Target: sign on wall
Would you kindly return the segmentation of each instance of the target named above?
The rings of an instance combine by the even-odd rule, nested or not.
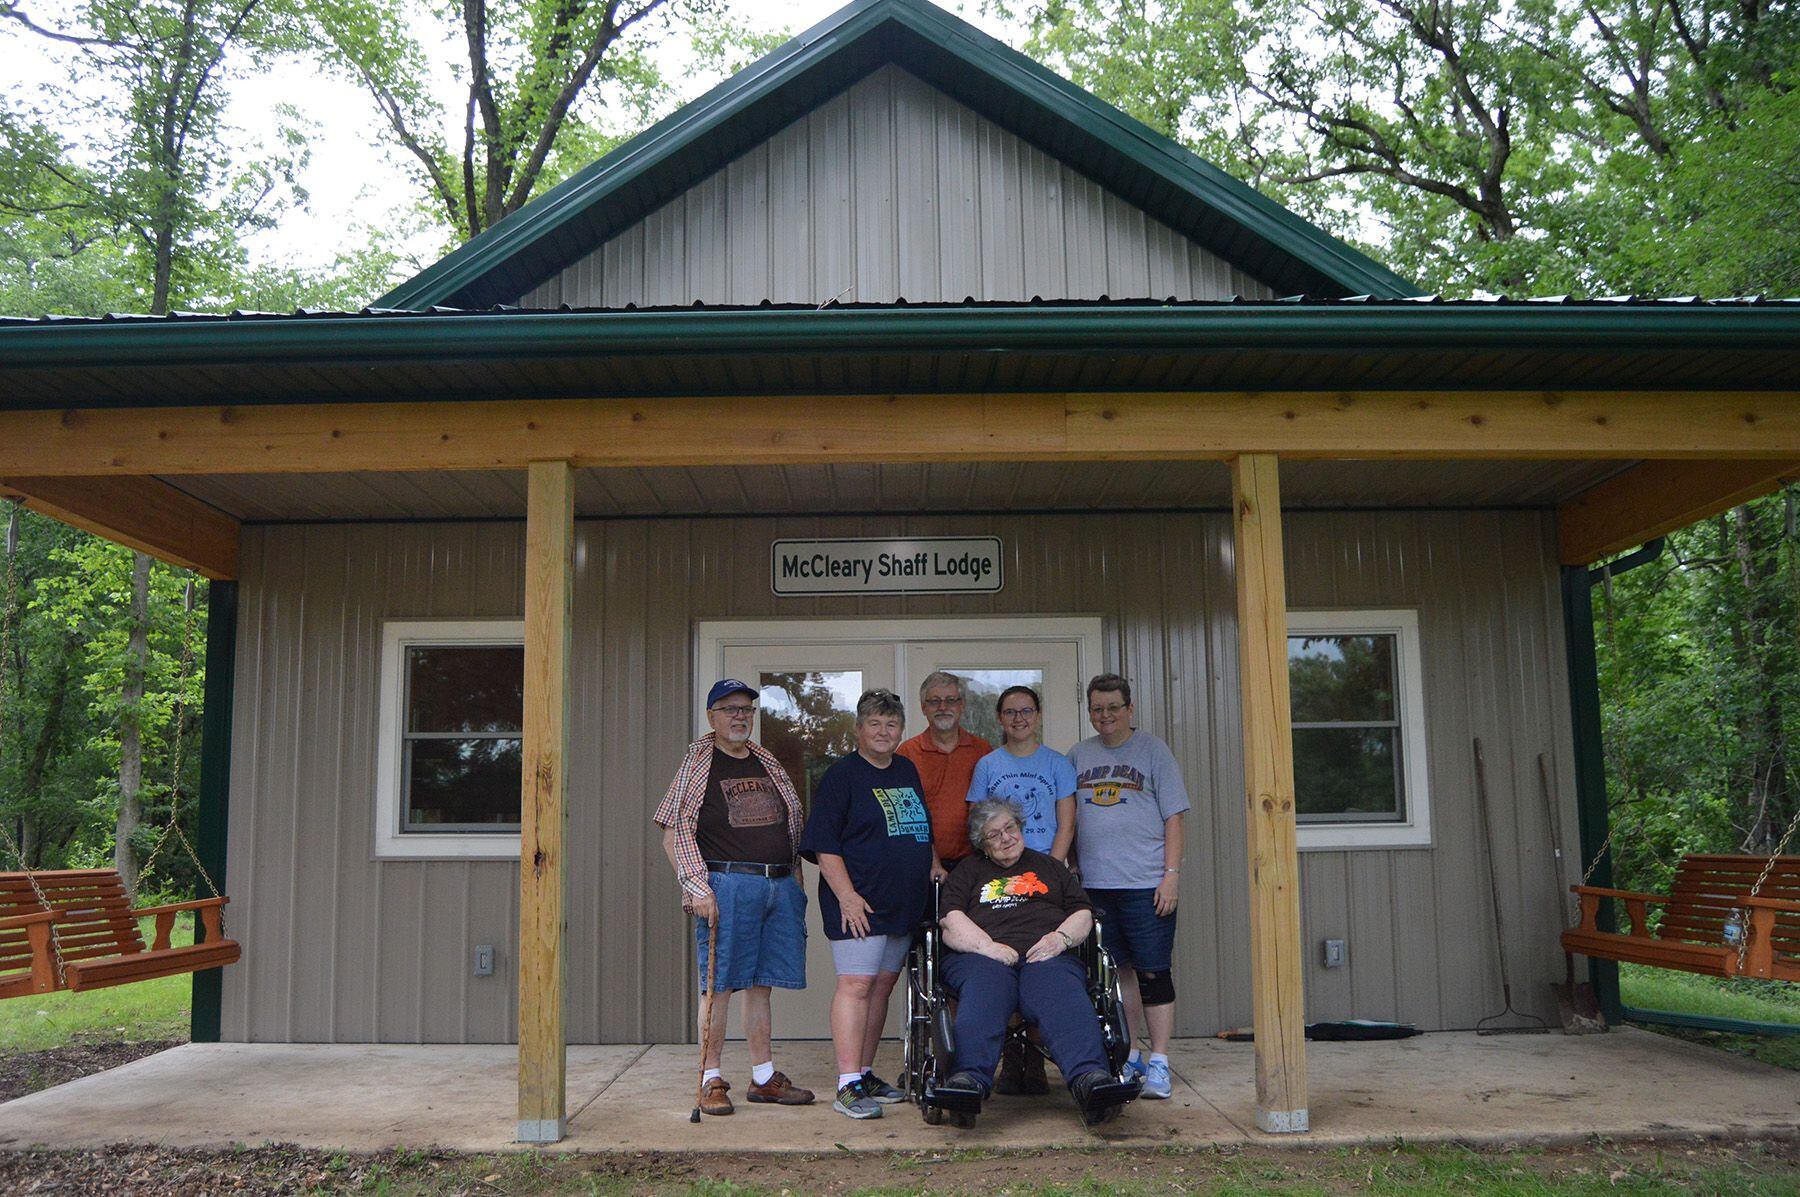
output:
[[[772,550],[772,584],[775,594],[782,596],[841,594],[993,593],[1002,589],[1001,541],[996,537],[951,537],[923,539],[849,538],[775,541]]]

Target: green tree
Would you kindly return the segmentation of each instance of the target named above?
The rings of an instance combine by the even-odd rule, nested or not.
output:
[[[431,205],[461,240],[476,236],[615,143],[632,126],[644,122],[671,94],[651,56],[655,43],[683,20],[711,10],[713,0],[530,0],[491,6],[484,0],[440,5],[434,12],[446,37],[463,46],[458,78],[465,88],[457,139],[443,136],[450,123],[431,87],[431,54],[413,31],[414,7],[403,0],[318,0],[306,7],[310,26],[324,60],[360,84],[376,103],[387,135],[405,152],[423,183]]]

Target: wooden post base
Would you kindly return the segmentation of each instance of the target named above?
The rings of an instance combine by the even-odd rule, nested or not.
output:
[[[532,1144],[551,1144],[561,1142],[566,1136],[566,1121],[560,1117],[551,1119],[519,1120],[516,1142]]]

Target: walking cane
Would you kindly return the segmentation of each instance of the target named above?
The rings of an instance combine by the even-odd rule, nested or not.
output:
[[[708,972],[703,1011],[699,1079],[697,1083],[696,1104],[690,1115],[690,1123],[701,1122],[701,1102],[705,1086],[706,1060],[711,1040],[713,999],[716,976],[717,909],[712,918],[708,920]]]

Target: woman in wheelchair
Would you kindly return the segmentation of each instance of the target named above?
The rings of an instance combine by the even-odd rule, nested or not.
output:
[[[938,919],[945,953],[941,967],[944,994],[957,997],[950,1075],[934,1087],[953,1124],[972,1127],[980,1102],[992,1092],[995,1071],[1014,1013],[1038,1027],[1043,1042],[1089,1124],[1107,1120],[1137,1092],[1135,1086],[1118,1082],[1111,1066],[1089,971],[1079,951],[1095,925],[1089,900],[1069,870],[1049,855],[1024,847],[1020,808],[1004,799],[986,799],[971,805],[968,834],[978,853],[962,861],[943,888]],[[922,1105],[933,1096],[921,1086]]]

